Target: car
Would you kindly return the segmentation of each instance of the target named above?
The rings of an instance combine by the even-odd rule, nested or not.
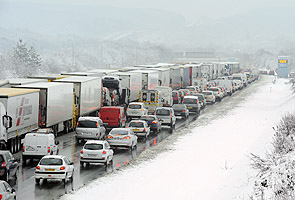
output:
[[[182,91],[184,96],[186,96],[190,95],[190,90],[188,89],[180,89],[180,91]],[[183,101],[183,98],[182,99]]]
[[[155,115],[144,115],[142,116],[141,116],[140,120],[142,120],[146,121],[150,128],[150,130],[154,132],[155,133],[157,133],[161,131],[162,120],[159,120],[157,116]]]
[[[172,91],[173,103],[173,104],[177,104],[181,103],[181,95],[179,91]]]
[[[207,103],[211,102],[209,103],[215,103],[216,99],[212,91],[203,91],[202,94],[204,94],[204,95]]]
[[[125,114],[124,107],[116,106],[105,106],[103,107],[102,107],[99,113],[99,116],[101,120],[102,120],[106,127],[106,128],[121,127],[125,127],[126,123],[126,118]]]
[[[196,93],[201,91],[199,87],[197,86],[187,86],[186,89],[189,89],[190,93],[190,95],[192,95]]]
[[[216,87],[211,87],[207,90],[214,92],[213,93],[217,100],[221,101],[222,97],[223,99],[223,94],[220,88]]]
[[[174,111],[176,117],[177,116],[181,116],[181,117],[186,119],[186,117],[187,119],[189,115],[189,111],[186,105],[184,104],[174,104],[172,107]]]
[[[132,129],[136,136],[145,138],[149,137],[150,133],[150,128],[147,123],[146,121],[142,120],[133,120],[131,121],[130,121],[127,127],[128,128]]]
[[[91,139],[104,140],[106,136],[106,129],[102,120],[98,117],[93,117],[87,116],[85,117],[79,117],[77,124],[76,130],[76,134],[75,135],[78,141],[79,142],[81,141],[79,140]]]
[[[200,104],[201,105],[201,109],[205,108],[207,103],[205,98],[204,94],[200,93],[197,93],[193,95],[196,96],[197,96]]]
[[[106,139],[108,143],[109,143],[111,147],[122,147],[134,149],[137,145],[137,141],[138,137],[134,134],[133,130],[128,128],[113,128],[108,135]]]
[[[174,110],[170,107],[158,107],[157,109],[156,107],[155,113],[158,118],[158,119],[162,120],[162,125],[166,125],[170,126],[171,130],[174,126],[175,127],[176,122],[176,118],[174,112]]]
[[[0,150],[0,162],[1,166],[0,171],[0,178],[8,182],[9,179],[12,178],[16,179],[19,167],[19,163],[18,162],[11,153],[10,151],[6,150]]]
[[[35,180],[36,184],[40,184],[40,180],[43,180],[43,183],[48,180],[57,179],[61,179],[64,184],[66,183],[68,179],[71,181],[73,180],[74,170],[74,165],[66,156],[62,155],[47,155],[43,157],[42,157],[35,169]]]
[[[114,153],[109,144],[107,141],[95,140],[88,140],[84,145],[80,153],[80,162],[81,166],[84,166],[84,163],[88,164],[91,163],[101,163],[105,165],[107,168],[108,164],[113,164],[113,153]]]
[[[186,96],[185,98],[184,96],[183,104],[185,104],[190,112],[195,112],[199,114],[201,109],[201,104],[200,106],[199,100],[197,96]]]
[[[180,103],[182,102],[185,95],[184,93],[186,93],[182,90],[178,90],[181,98]]]
[[[0,180],[0,200],[16,200],[16,194],[15,189],[10,186],[6,181]]]
[[[147,115],[148,113],[148,111],[145,106],[144,103],[140,102],[132,102],[131,104],[130,102],[127,108],[126,114],[128,119],[128,121],[133,118],[139,118],[143,115]]]

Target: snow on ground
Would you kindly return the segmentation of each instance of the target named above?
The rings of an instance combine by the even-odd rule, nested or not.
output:
[[[68,194],[62,197],[63,200],[89,199],[126,199],[130,200],[135,199],[189,199],[212,200],[247,199],[252,190],[252,184],[255,171],[251,169],[248,155],[251,153],[257,154],[263,157],[264,153],[271,148],[271,143],[273,135],[272,127],[276,125],[284,114],[294,111],[295,107],[295,100],[292,95],[290,89],[290,85],[285,84],[286,80],[282,79],[278,79],[276,84],[272,84],[272,78],[268,77],[264,77],[260,82],[260,87],[247,95],[246,99],[238,104],[235,108],[231,108],[228,112],[224,112],[225,116],[216,118],[204,126],[199,126],[194,128],[188,133],[189,129],[185,128],[179,133],[185,135],[174,141],[170,138],[174,136],[174,134],[160,144],[144,152],[132,163],[127,167],[100,178],[85,186],[72,194]],[[150,158],[147,156],[153,152],[153,148],[161,148],[162,145],[166,145],[165,152]],[[206,112],[197,119],[199,122],[206,117]]]

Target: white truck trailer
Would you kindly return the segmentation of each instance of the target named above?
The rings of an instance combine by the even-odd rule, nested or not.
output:
[[[149,70],[158,71],[158,80],[159,78],[158,85],[161,86],[168,86],[169,88],[170,84],[170,69],[168,68],[149,68]]]
[[[35,83],[16,86],[13,86],[17,88],[38,89],[40,90],[40,95],[39,120],[39,128],[52,128],[55,134],[62,131],[66,133],[73,127],[73,106],[74,108],[73,99],[74,101],[73,94],[73,84],[71,83],[42,82],[38,82],[40,83]]]
[[[25,78],[15,78],[11,79],[8,79],[10,87],[11,86],[22,85],[27,84],[39,82],[47,82],[49,81],[45,79],[41,79]]]
[[[134,102],[138,101],[139,97],[139,92],[142,88],[142,74],[138,72],[130,71],[132,72],[114,72],[108,75],[111,75],[118,76],[121,82],[122,93],[121,93],[123,101],[127,104],[130,102]]]
[[[12,153],[18,152],[21,148],[21,140],[27,132],[34,130],[38,128],[39,98],[39,89],[26,89],[4,88],[0,88],[0,135],[1,149],[9,148]]]
[[[90,115],[97,116],[98,112],[101,108],[103,101],[103,97],[102,93],[103,93],[102,79],[98,77],[78,76],[73,76],[71,77],[56,80],[53,82],[72,83],[74,84],[74,90],[75,102],[76,112],[75,113],[78,120],[79,115],[80,116],[85,116]],[[73,90],[72,93],[73,95]]]
[[[155,86],[158,86],[159,78],[158,72],[153,70],[135,70],[132,72],[137,72],[142,74],[142,89],[153,90]]]

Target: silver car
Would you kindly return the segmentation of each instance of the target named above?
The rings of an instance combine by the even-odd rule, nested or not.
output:
[[[79,139],[96,139],[101,140],[105,139],[105,134],[106,130],[104,126],[103,121],[98,117],[80,117],[78,120],[76,130],[76,137],[78,140],[79,142]]]
[[[185,96],[183,102],[183,104],[185,104],[190,112],[195,112],[199,114],[201,109],[201,104],[200,106],[199,100],[197,96]]]
[[[171,129],[172,128],[175,127],[176,122],[176,118],[174,112],[174,110],[172,108],[168,107],[160,107],[156,108],[156,109],[155,113],[158,118],[158,119],[162,120],[162,125],[169,125]]]
[[[113,128],[109,134],[108,135],[106,140],[107,140],[109,144],[113,147],[118,147],[135,148],[137,144],[137,140],[138,138],[134,133],[132,129],[126,128]]]

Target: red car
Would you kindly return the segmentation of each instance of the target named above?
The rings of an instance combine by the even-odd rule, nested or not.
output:
[[[104,106],[106,107],[102,107],[99,114],[101,120],[105,123],[107,123],[106,127],[110,128],[117,127],[125,127],[126,123],[126,116],[124,111],[124,107],[114,106]]]
[[[179,91],[172,91],[173,103],[173,104],[177,104],[181,103],[181,95]]]

